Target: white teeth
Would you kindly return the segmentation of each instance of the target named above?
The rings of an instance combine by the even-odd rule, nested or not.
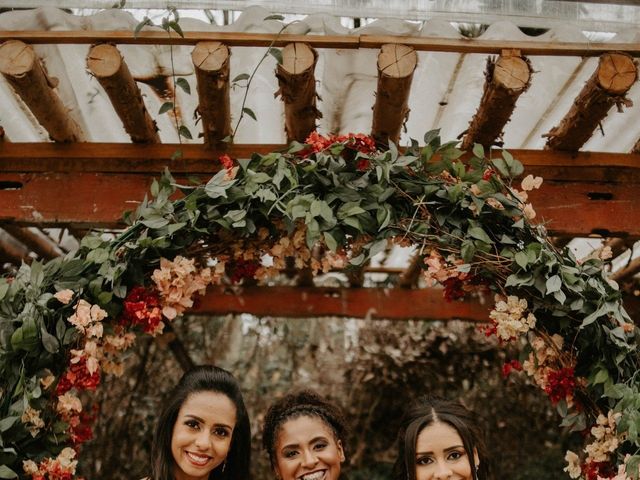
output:
[[[186,452],[186,454],[190,459],[193,462],[199,465],[204,465],[209,461],[210,457],[206,455],[201,455],[194,453],[190,452]]]
[[[319,480],[323,478],[324,478],[325,471],[319,471],[308,474],[307,474],[300,477],[301,480]]]

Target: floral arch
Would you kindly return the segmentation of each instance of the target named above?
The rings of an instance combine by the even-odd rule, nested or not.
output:
[[[496,300],[487,332],[506,342],[525,337],[528,345],[521,359],[510,361],[508,368],[523,369],[544,390],[563,417],[562,426],[585,433],[585,452],[567,454],[569,477],[588,480],[638,478],[640,414],[638,330],[621,305],[621,293],[602,268],[606,250],[580,263],[567,249],[560,251],[549,242],[544,225],[532,223],[535,213],[525,191],[539,187],[542,179],[526,176],[518,190],[513,180],[523,174],[522,164],[505,151],[487,153],[478,144],[466,158],[455,142],[442,144],[437,131],[426,133],[423,148],[415,144],[401,153],[392,143],[388,150],[379,151],[369,136],[353,135],[326,138],[313,133],[304,144],[293,142],[287,150],[236,161],[227,156],[221,157],[222,169],[203,186],[177,185],[168,172],[152,185],[151,194],[129,218],[131,226],[112,242],[97,236],[85,237],[77,254],[42,264],[23,265],[14,278],[0,278],[0,478],[68,479],[75,478],[79,446],[91,436],[90,419],[80,398],[99,387],[102,374],[122,374],[121,354],[142,334],[157,335],[167,322],[191,308],[195,294],[205,292],[207,285],[250,277],[264,279],[284,269],[287,257],[316,273],[336,266],[359,265],[391,243],[416,245],[424,259],[423,276],[444,286],[445,298],[453,301],[479,289],[494,294]],[[260,261],[267,254],[274,260],[269,266]]]

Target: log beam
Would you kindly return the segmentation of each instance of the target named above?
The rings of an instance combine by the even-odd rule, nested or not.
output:
[[[622,268],[614,272],[610,275],[610,279],[620,282],[624,281],[629,279],[639,272],[640,272],[640,257],[634,259]]]
[[[202,119],[202,126],[205,145],[209,148],[224,149],[225,145],[224,139],[232,134],[231,126],[229,81],[230,67],[230,53],[227,46],[219,42],[199,42],[192,52],[192,61],[196,72],[197,88],[199,99],[198,111]]]
[[[280,95],[284,103],[285,115],[285,129],[288,142],[295,140],[299,142],[304,142],[308,135],[316,129],[316,120],[321,117],[321,113],[316,107],[316,85],[314,72],[318,56],[315,50],[303,43],[289,43],[282,51],[282,63],[277,66],[276,76],[279,84],[279,89],[275,96]]]
[[[419,253],[415,253],[411,259],[410,263],[404,272],[400,276],[398,280],[398,286],[402,288],[408,289],[412,288],[417,285],[420,275],[424,269],[422,267],[424,264],[424,256]]]
[[[612,106],[617,105],[620,112],[623,105],[631,106],[625,95],[637,79],[637,66],[632,57],[626,53],[613,52],[602,55],[599,61],[598,68],[586,83],[569,111],[557,126],[544,135],[548,138],[545,148],[556,150],[575,151],[581,148],[589,139],[602,120],[606,117]]]
[[[84,141],[84,136],[78,124],[72,119],[63,103],[54,90],[58,80],[49,78],[31,46],[17,40],[10,40],[0,45],[0,72],[6,79],[30,110],[38,121],[47,131],[52,139],[57,142],[79,142]]]
[[[54,242],[41,232],[33,231],[28,228],[18,227],[20,226],[4,223],[6,224],[0,224],[0,227],[17,240],[19,241],[40,257],[46,260],[50,260],[62,255],[63,253]]]
[[[640,139],[638,139],[638,140],[633,147],[631,151],[631,153],[636,154],[640,154]]]
[[[23,262],[30,264],[33,259],[29,254],[29,251],[6,232],[2,229],[0,229],[0,258],[4,259],[8,262],[18,266]]]
[[[140,90],[137,85],[118,49],[114,45],[106,44],[92,46],[87,57],[87,67],[101,85],[107,94],[126,131],[130,136],[133,142],[140,143],[160,143],[156,125],[146,108]]]
[[[497,143],[497,139],[501,137],[504,127],[511,117],[519,96],[527,90],[530,84],[532,69],[529,60],[520,56],[520,52],[508,50],[502,53],[498,59],[488,57],[483,95],[479,106],[462,141],[461,149],[470,150],[476,142],[488,148]]]
[[[329,316],[400,320],[412,319],[441,320],[459,319],[480,322],[488,322],[489,306],[480,304],[477,300],[450,303],[443,301],[442,288],[417,289],[339,288],[271,287],[257,286],[251,287],[230,289],[223,287],[210,288],[205,296],[199,299],[198,306],[191,312],[215,315],[225,315],[229,313],[248,313],[260,316],[269,316],[303,318]]]
[[[401,129],[409,114],[408,100],[414,71],[417,65],[417,56],[415,50],[411,47],[399,44],[387,44],[382,46],[377,60],[378,78],[376,100],[373,108],[372,135],[378,145],[387,146],[390,140],[397,145],[399,141]]]

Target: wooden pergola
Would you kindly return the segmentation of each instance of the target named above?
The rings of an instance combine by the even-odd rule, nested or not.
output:
[[[14,143],[3,135],[0,154],[0,260],[14,263],[32,259],[26,253],[34,251],[38,258],[49,259],[64,253],[52,240],[37,229],[48,227],[68,228],[74,234],[94,228],[122,228],[122,212],[134,209],[158,175],[166,166],[179,181],[195,176],[204,180],[220,168],[216,159],[224,152],[237,159],[284,148],[280,144],[229,144],[224,141],[232,132],[229,92],[231,82],[229,55],[235,47],[280,48],[282,57],[276,73],[285,110],[284,128],[288,139],[302,142],[315,127],[319,113],[314,70],[318,58],[317,49],[367,49],[377,51],[378,84],[370,133],[380,145],[398,141],[409,110],[409,95],[416,66],[418,51],[489,55],[483,96],[462,140],[462,148],[470,150],[475,143],[495,147],[521,96],[535,80],[529,58],[536,56],[599,57],[598,66],[560,123],[548,132],[544,150],[509,150],[524,164],[526,173],[544,177],[544,185],[529,198],[560,246],[573,237],[604,237],[616,256],[625,252],[640,236],[640,128],[636,144],[629,153],[579,152],[612,108],[628,105],[625,95],[638,79],[635,57],[640,56],[640,44],[576,43],[464,40],[423,37],[375,36],[320,36],[209,32],[185,32],[183,36],[161,32],[99,31],[1,31],[0,36],[0,71],[25,106],[49,135],[52,142]],[[261,315],[304,317],[330,315],[354,317],[405,319],[410,318],[487,320],[487,306],[474,301],[443,303],[439,289],[417,289],[420,267],[414,259],[406,269],[364,267],[359,273],[349,275],[350,288],[322,288],[310,286],[306,272],[292,272],[300,279],[296,287],[265,287],[219,288],[209,293],[197,310],[204,313],[246,312]],[[162,144],[154,120],[118,47],[124,45],[191,45],[204,144]],[[132,143],[91,143],[68,110],[32,46],[40,44],[92,44],[86,63],[88,72],[98,79],[129,135]],[[640,261],[634,260],[611,276],[629,288],[627,305],[633,318],[640,318],[640,304],[633,278],[640,269]],[[363,288],[363,276],[368,272],[385,273],[396,278],[394,288]]]

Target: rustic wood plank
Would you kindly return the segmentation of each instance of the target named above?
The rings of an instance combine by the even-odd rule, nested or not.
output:
[[[315,48],[353,49],[364,48],[380,49],[384,44],[397,43],[408,45],[419,51],[498,54],[505,49],[516,49],[528,56],[540,55],[551,56],[597,56],[610,51],[619,51],[626,52],[634,56],[640,56],[640,43],[595,43],[486,40],[452,39],[425,37],[362,35],[358,36],[273,34],[228,32],[184,32],[184,37],[162,31],[143,31],[134,36],[133,31],[26,31],[0,31],[0,41],[13,39],[32,44],[88,44],[99,43],[165,45],[194,45],[201,41],[215,41],[222,42],[232,47],[267,47],[271,45],[281,47],[293,42],[303,42]]]
[[[57,173],[4,173],[0,175],[0,188],[6,186],[15,188],[0,190],[0,221],[11,221],[24,225],[45,225],[76,224],[82,226],[112,227],[120,225],[123,211],[135,209],[146,193],[152,180],[157,174],[55,172]],[[637,200],[640,183],[621,183],[582,181],[551,181],[547,174],[547,179],[540,190],[531,193],[530,198],[538,214],[537,219],[545,221],[550,234],[583,236],[594,234],[606,236],[640,236],[640,210]],[[630,176],[627,172],[619,174],[624,178]],[[178,175],[176,180],[188,183]],[[205,181],[209,176],[203,175],[200,180]]]
[[[115,172],[156,174],[167,167],[174,173],[211,173],[220,169],[217,157],[225,152],[234,158],[248,158],[255,152],[264,154],[287,149],[285,144],[232,144],[225,150],[208,150],[203,144],[162,144],[140,145],[125,143],[83,143],[77,144],[29,143],[16,143],[0,142],[0,172]],[[640,172],[640,154],[592,152],[572,152],[541,150],[509,149],[510,153],[524,164],[528,174],[530,169],[537,168],[537,174],[546,178],[545,170],[551,178],[580,179],[598,181],[636,181]],[[623,176],[618,175],[621,169],[630,170]],[[181,152],[181,157],[172,159],[176,152]],[[500,154],[492,152],[494,156]]]
[[[448,320],[457,319],[481,322],[488,322],[489,307],[473,300],[448,303],[443,300],[442,290],[435,288],[414,290],[402,289],[356,288],[349,289],[309,287],[270,287],[254,286],[234,289],[222,287],[210,288],[207,295],[199,299],[193,312],[214,315],[224,315],[230,313],[248,313],[260,316],[295,317],[300,318],[330,316],[364,318],[402,320],[411,319]]]

